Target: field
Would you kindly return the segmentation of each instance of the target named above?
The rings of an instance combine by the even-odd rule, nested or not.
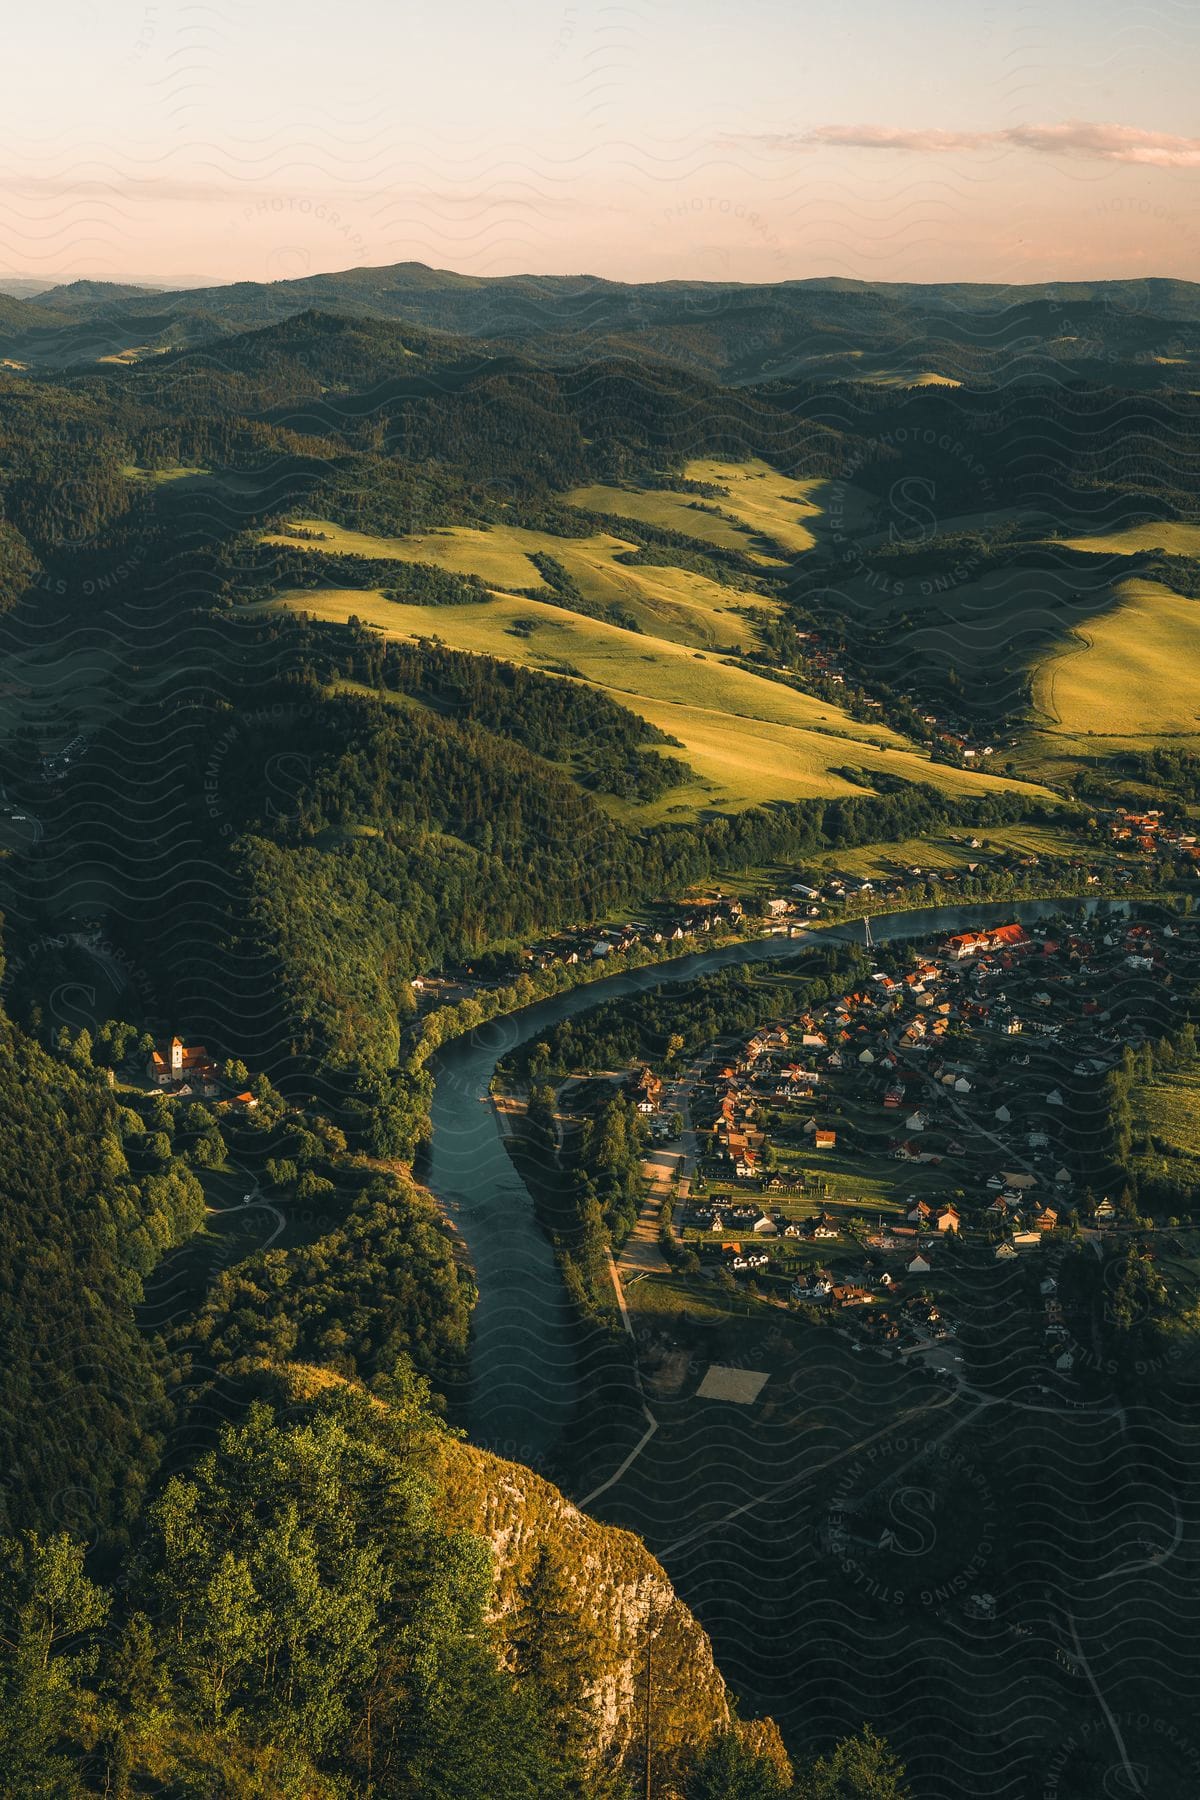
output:
[[[1034,698],[1047,735],[1074,740],[1097,738],[1143,746],[1200,736],[1200,604],[1155,583],[1130,579],[1116,589],[1117,603],[1076,632],[1068,646],[1041,665],[1034,682]]]
[[[1186,557],[1200,557],[1200,524],[1169,520],[1137,524],[1121,531],[1063,539],[1066,547],[1094,554],[1126,556],[1158,550],[1171,555]]]
[[[122,467],[121,473],[128,479],[148,482],[157,485],[184,479],[209,476],[210,470],[199,467],[177,466],[159,468],[148,468],[133,464]]]
[[[834,380],[847,380],[867,385],[898,389],[936,386],[957,388],[962,385],[960,380],[929,368],[906,366],[891,360],[880,360],[864,351],[843,348],[827,354],[806,356],[804,360],[804,372]]]
[[[736,463],[713,459],[695,459],[686,465],[683,478],[720,487],[725,491],[720,499],[656,489],[629,489],[598,484],[573,490],[566,498],[570,504],[682,532],[703,542],[741,551],[768,566],[813,548],[828,525],[835,492],[839,528],[866,529],[872,521],[872,501],[850,486],[820,480],[794,481],[759,459]]]
[[[102,355],[96,359],[99,364],[127,366],[131,366],[149,357],[168,354],[171,347],[166,345],[153,346],[143,344],[125,348],[119,351]]]
[[[798,880],[837,873],[872,879],[894,877],[899,868],[938,873],[966,870],[970,863],[993,866],[998,852],[1015,852],[1021,855],[1062,856],[1079,854],[1081,840],[1069,830],[1069,818],[1062,829],[1023,822],[1009,826],[972,828],[964,824],[956,834],[958,841],[946,834],[932,832],[922,837],[820,851],[802,859],[722,872],[723,890],[740,898],[775,896]],[[1106,845],[1089,839],[1087,847],[1088,861],[1103,862],[1113,854]],[[969,837],[978,836],[983,848],[971,848]]]
[[[360,590],[305,590],[283,603],[322,618],[343,621],[355,616],[396,638],[436,637],[453,648],[488,654],[551,673],[568,674],[599,688],[678,739],[698,781],[673,791],[637,816],[646,819],[705,810],[733,810],[770,801],[853,793],[859,789],[836,770],[845,766],[926,781],[956,793],[986,793],[1011,784],[930,762],[904,739],[879,724],[857,722],[832,705],[666,638],[641,635],[534,600],[502,595],[478,605],[431,608],[398,604]]]
[[[1009,852],[1040,857],[1078,855],[1081,841],[1068,828],[1058,830],[1051,826],[1021,823],[1010,826],[961,827],[954,836],[932,832],[922,837],[820,851],[797,861],[723,873],[724,889],[741,897],[776,895],[793,882],[834,874],[855,876],[876,881],[895,877],[899,871],[917,868],[930,875],[966,871],[971,863],[987,868],[995,866],[999,853]],[[1089,840],[1086,852],[1090,861],[1105,861],[1110,853],[1106,846]],[[977,835],[982,848],[972,848],[968,839]]]
[[[302,520],[301,529],[323,533],[321,544],[276,533],[266,541],[352,554],[365,558],[434,564],[453,573],[476,575],[498,591],[527,590],[551,592],[531,557],[537,554],[550,554],[562,565],[588,602],[620,607],[648,633],[663,636],[693,647],[743,649],[758,641],[743,612],[749,605],[772,611],[775,601],[675,567],[631,566],[617,559],[636,548],[626,540],[601,532],[578,540],[506,525],[485,529],[453,527],[402,538],[377,537],[350,531],[324,520]]]
[[[871,879],[894,873],[897,864],[907,867],[918,866],[924,870],[965,870],[971,863],[987,865],[996,851],[1013,851],[1023,855],[1056,856],[1078,852],[1078,839],[1047,827],[1024,823],[1012,826],[982,827],[975,833],[966,825],[956,834],[957,841],[946,835],[934,834],[902,841],[822,852],[811,859],[809,868],[842,872]],[[982,848],[972,848],[968,839],[978,835]],[[1097,855],[1097,846],[1088,845],[1089,858]]]
[[[868,629],[888,628],[889,638],[879,651],[878,673],[903,690],[917,682],[926,690],[932,683],[983,707],[1009,713],[1021,704],[1030,672],[1076,622],[1090,621],[1109,598],[1109,577],[1101,565],[1038,569],[1019,566],[974,567],[967,561],[949,577],[903,576],[882,587],[878,576],[855,575],[838,590],[849,620]],[[945,531],[967,529],[979,520],[946,519]]]
[[[935,371],[927,370],[913,372],[902,370],[891,370],[887,371],[875,371],[868,378],[875,385],[899,388],[937,386],[957,388],[963,384],[957,378],[946,376]]]
[[[662,490],[627,489],[599,484],[572,489],[565,497],[568,503],[581,509],[624,517],[685,534],[702,546],[709,545],[727,549],[749,551],[752,547],[745,531],[713,509],[719,503],[710,499]],[[777,554],[767,560],[780,561]]]
[[[1188,1073],[1170,1073],[1158,1076],[1139,1092],[1138,1115],[1146,1130],[1170,1146],[1174,1152],[1200,1161],[1200,1095],[1195,1075]]]
[[[1153,1140],[1142,1165],[1147,1174],[1169,1175],[1173,1179],[1188,1183],[1200,1181],[1200,1084],[1195,1071],[1161,1071],[1148,1083],[1137,1087],[1134,1093],[1135,1139],[1144,1135]]]

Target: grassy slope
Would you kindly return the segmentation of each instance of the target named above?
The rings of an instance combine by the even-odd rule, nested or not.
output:
[[[1035,679],[1034,700],[1046,723],[1043,736],[1058,739],[1103,738],[1146,746],[1200,736],[1200,605],[1154,582],[1131,580],[1118,585],[1115,605],[1088,622],[1060,653],[1044,661]]]
[[[565,497],[568,503],[589,511],[613,514],[686,534],[702,547],[707,545],[736,550],[750,550],[746,532],[713,510],[720,503],[711,499],[659,490],[631,490],[603,484],[592,484],[571,490]]]
[[[1171,1171],[1186,1180],[1195,1180],[1200,1173],[1200,1081],[1194,1069],[1173,1071],[1158,1071],[1153,1080],[1135,1090],[1135,1114],[1137,1130],[1151,1133],[1161,1146],[1159,1156],[1191,1165],[1190,1173],[1180,1170]]]
[[[512,526],[484,529],[452,527],[401,538],[377,537],[344,529],[325,520],[296,520],[302,528],[323,533],[323,542],[312,547],[354,554],[366,558],[431,563],[456,573],[474,574],[500,590],[549,590],[531,557],[537,553],[555,556],[589,601],[619,606],[636,618],[644,631],[698,647],[750,647],[756,638],[741,612],[749,605],[768,609],[775,603],[692,572],[670,567],[631,567],[616,560],[636,547],[626,540],[602,532],[578,540]],[[268,537],[268,542],[311,546],[284,533]]]
[[[1109,577],[1099,564],[1093,569],[1032,569],[1018,566],[976,569],[968,558],[960,566],[962,579],[952,579],[938,591],[934,577],[908,576],[884,590],[862,576],[850,579],[841,590],[849,619],[876,628],[885,620],[910,620],[908,628],[897,632],[894,648],[884,656],[882,673],[902,686],[915,680],[946,682],[954,669],[967,699],[984,697],[996,686],[1011,701],[1017,697],[1023,677],[1080,617],[1089,617],[1108,599]]]
[[[207,477],[211,472],[205,468],[180,465],[160,468],[148,468],[132,464],[122,467],[121,473],[128,479],[148,482],[153,485],[159,485],[170,482],[197,477]]]
[[[833,705],[695,651],[687,644],[630,632],[532,599],[501,595],[480,605],[433,608],[400,605],[360,590],[327,589],[299,592],[287,603],[322,618],[343,621],[355,616],[396,638],[438,637],[453,648],[488,654],[550,672],[570,672],[605,691],[679,740],[700,781],[668,796],[642,817],[658,816],[676,807],[734,809],[771,800],[853,792],[853,785],[831,771],[842,764],[927,781],[954,793],[995,792],[995,779],[931,763],[901,737],[879,724],[857,722]]]
[[[760,460],[735,463],[712,459],[697,459],[685,465],[684,478],[720,487],[725,493],[719,498],[660,490],[635,490],[597,484],[575,489],[566,496],[569,503],[594,511],[614,514],[687,534],[700,542],[738,550],[768,566],[811,549],[831,527],[830,512],[836,509],[838,529],[846,522],[858,529],[869,523],[871,504],[867,497],[847,485],[818,480],[794,481]]]
[[[284,602],[323,618],[341,621],[354,616],[394,637],[438,637],[452,647],[582,679],[611,694],[679,741],[697,779],[636,813],[643,820],[857,791],[854,783],[835,771],[842,767],[927,781],[957,794],[994,791],[996,779],[933,763],[907,740],[877,722],[857,722],[839,707],[730,664],[719,653],[752,647],[755,635],[744,609],[773,603],[676,567],[631,567],[616,560],[630,545],[605,531],[576,540],[508,525],[485,529],[453,527],[395,539],[356,533],[319,519],[293,522],[319,538],[295,538],[290,529],[273,535],[272,542],[429,564],[478,576],[494,588],[495,598],[479,605],[435,608],[402,605],[360,590],[305,590]],[[720,516],[697,508],[688,493],[592,486],[567,497],[579,505],[687,531],[700,547],[719,542],[765,561],[800,555],[826,534],[871,523],[867,497],[829,483],[792,481],[763,463],[690,462],[686,478],[721,486]],[[641,634],[512,592],[546,590],[531,556],[554,555],[589,601],[621,605],[642,627]]]
[[[1141,552],[1160,550],[1168,554],[1187,557],[1200,557],[1200,525],[1171,519],[1140,524],[1112,533],[1076,537],[1063,540],[1069,548],[1105,555],[1129,556]]]

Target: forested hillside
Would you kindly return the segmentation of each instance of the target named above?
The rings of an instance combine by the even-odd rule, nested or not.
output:
[[[1131,778],[1195,799],[1190,751],[1074,744],[1068,776],[1034,742],[1043,661],[1076,649],[1075,627],[1121,617],[1128,570],[1184,609],[1195,588],[1196,397],[1153,360],[1173,338],[1186,376],[1197,309],[1191,288],[1072,293],[1075,351],[1047,294],[900,290],[834,283],[745,290],[449,279],[415,267],[179,296],[73,288],[1,315],[0,430],[0,884],[7,960],[0,1027],[0,1280],[5,1480],[0,1492],[0,1790],[18,1796],[626,1800],[650,1779],[657,1800],[904,1800],[906,1781],[872,1734],[834,1751],[824,1717],[805,1718],[790,1763],[770,1721],[742,1724],[704,1631],[639,1541],[584,1516],[550,1480],[465,1442],[478,1268],[419,1180],[430,1128],[431,1052],[451,1034],[584,980],[629,929],[643,961],[670,955],[703,896],[792,891],[865,847],[911,867],[923,837],[1028,833],[1002,877],[1090,892],[1076,843]],[[652,993],[553,1028],[529,1053],[531,1142],[571,1184],[558,1241],[579,1332],[612,1311],[610,1254],[636,1223],[645,1140],[631,1101],[605,1093],[560,1162],[554,1074],[650,1055],[670,1019],[684,1047],[760,1019],[762,990],[725,972],[664,1003]],[[908,385],[932,358],[965,387]],[[864,972],[851,957],[818,969],[819,983]]]
[[[0,1497],[6,1532],[57,1519],[110,1539],[126,1535],[146,1494],[172,1417],[162,1367],[151,1344],[138,1332],[135,1316],[143,1281],[166,1252],[196,1231],[205,1217],[202,1191],[188,1163],[156,1152],[137,1113],[118,1105],[99,1075],[52,1058],[6,1019],[0,1018],[0,1185],[3,1195],[0,1255],[0,1372],[4,1393],[0,1422],[6,1475]]]
[[[169,1342],[134,1323],[142,1278],[203,1219],[202,1191],[187,1151],[153,1144],[137,1113],[118,1104],[82,1041],[51,1058],[6,1022],[2,1038],[6,1464],[3,1577],[0,1581],[0,1786],[14,1795],[392,1796],[617,1797],[645,1749],[636,1700],[648,1632],[659,1658],[649,1739],[657,1792],[709,1795],[713,1770],[736,1767],[743,1794],[789,1792],[790,1768],[773,1727],[739,1725],[706,1637],[637,1540],[585,1519],[544,1480],[468,1447],[442,1424],[417,1368],[444,1382],[465,1342],[467,1292],[424,1195],[377,1178],[348,1209],[344,1224],[304,1251],[269,1252],[222,1277],[194,1317],[173,1319]],[[160,1165],[155,1175],[131,1174],[130,1158]]]
[[[641,285],[586,276],[482,278],[406,263],[262,284],[245,282],[173,293],[136,293],[112,284],[75,283],[12,306],[5,339],[12,353],[67,362],[135,346],[158,348],[213,340],[316,308],[362,318],[400,319],[437,330],[530,347],[559,358],[626,351],[664,357],[729,380],[763,380],[781,372],[811,371],[824,379],[853,379],[866,365],[890,377],[902,369],[917,377],[932,364],[950,377],[987,379],[1046,362],[1090,372],[1118,361],[1153,384],[1152,354],[1193,342],[1200,309],[1195,285],[1181,280],[1061,282],[1029,285],[879,283],[832,279],[753,284],[678,281]]]

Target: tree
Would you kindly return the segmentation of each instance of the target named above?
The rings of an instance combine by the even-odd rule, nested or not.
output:
[[[114,1067],[118,1066],[129,1056],[131,1043],[137,1036],[136,1027],[126,1021],[108,1020],[100,1027],[96,1042],[97,1060]]]
[[[172,1152],[170,1136],[164,1131],[153,1131],[145,1134],[142,1147],[147,1158],[161,1166],[165,1166],[170,1161]]]
[[[594,1661],[594,1635],[584,1624],[582,1610],[560,1566],[542,1543],[527,1581],[521,1585],[509,1638],[517,1677],[531,1683],[560,1767],[564,1770],[577,1766],[589,1746],[592,1722],[583,1701],[584,1686]]]
[[[798,1800],[912,1800],[904,1770],[885,1740],[866,1723],[858,1735],[840,1742],[830,1757],[821,1759],[807,1771],[798,1774],[793,1791]]]
[[[301,1203],[310,1203],[331,1198],[336,1193],[333,1181],[309,1169],[302,1173],[297,1184],[296,1197]]]
[[[227,1551],[222,1554],[200,1590],[199,1603],[192,1614],[183,1647],[183,1660],[202,1720],[219,1729],[226,1721],[235,1695],[262,1648],[261,1600],[256,1592],[251,1571],[244,1560]]]
[[[71,1729],[87,1683],[96,1666],[98,1654],[88,1641],[107,1620],[109,1598],[83,1574],[84,1547],[62,1533],[45,1538],[32,1531],[0,1545],[0,1764],[8,1793],[35,1796],[57,1796],[76,1791],[65,1761],[56,1754],[57,1744]]]
[[[713,1737],[698,1759],[685,1787],[686,1800],[781,1800],[788,1790],[777,1768],[769,1761],[755,1754],[734,1731],[724,1731]]]
[[[174,1131],[175,1109],[170,1099],[164,1093],[156,1092],[151,1097],[148,1116],[148,1129],[170,1134]]]
[[[220,1132],[215,1128],[210,1132],[197,1136],[190,1148],[190,1157],[195,1166],[203,1168],[217,1168],[224,1162],[226,1154],[226,1145]]]

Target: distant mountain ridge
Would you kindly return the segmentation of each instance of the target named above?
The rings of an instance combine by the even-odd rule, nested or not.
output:
[[[52,286],[35,294],[37,303],[56,310],[89,307],[97,304],[153,297],[162,293],[164,289],[138,284],[123,283],[101,280],[79,279],[69,283]]]
[[[1033,284],[886,284],[820,277],[770,284],[688,282],[626,283],[589,275],[476,277],[402,262],[268,283],[248,282],[164,292],[105,282],[76,281],[21,302],[18,314],[0,313],[0,352],[42,366],[72,366],[196,345],[262,327],[313,308],[360,317],[399,320],[430,329],[525,349],[536,343],[541,357],[577,356],[582,344],[593,354],[651,354],[734,384],[786,377],[903,382],[927,379],[990,382],[1047,362],[1066,374],[1099,380],[1119,369],[1125,385],[1170,386],[1175,371],[1200,361],[1200,285],[1166,278]]]

